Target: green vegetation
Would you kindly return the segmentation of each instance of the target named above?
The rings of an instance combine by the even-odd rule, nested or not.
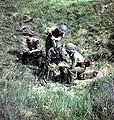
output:
[[[114,46],[110,42],[108,38],[108,32],[113,29],[114,17],[114,5],[113,1],[109,0],[74,0],[70,1],[66,0],[19,0],[1,0],[0,3],[0,41],[0,106],[0,120],[114,120],[114,97],[113,93],[114,77],[114,63],[112,62],[114,53],[113,50]],[[92,80],[86,81],[78,81],[72,86],[68,87],[62,84],[51,82],[49,82],[47,86],[40,86],[35,75],[34,77],[33,70],[29,68],[33,66],[23,66],[20,62],[16,62],[16,58],[18,54],[22,51],[23,47],[21,34],[20,29],[25,25],[31,25],[34,29],[36,35],[39,39],[43,46],[44,41],[42,35],[43,31],[48,27],[50,27],[60,23],[64,23],[68,25],[69,30],[64,39],[64,43],[71,41],[78,46],[80,52],[84,55],[86,55],[97,61],[92,67],[92,69],[97,68],[101,71],[100,72],[97,78]],[[26,21],[31,20],[28,22]]]

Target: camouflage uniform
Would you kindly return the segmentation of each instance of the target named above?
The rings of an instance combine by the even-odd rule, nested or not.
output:
[[[69,76],[69,82],[68,80],[69,83],[73,81],[75,77],[76,79],[78,76],[79,75],[83,73],[85,71],[86,67],[83,63],[84,60],[82,56],[76,51],[75,53],[70,54],[70,58],[72,62],[71,68],[68,70]],[[79,55],[79,56],[78,57],[78,55]]]
[[[86,67],[89,67],[90,66],[90,62],[89,59],[83,57],[79,52],[75,50],[75,46],[75,45],[71,43],[69,44],[74,45],[73,48],[74,46],[73,51],[72,48],[68,48],[70,49],[72,49],[68,51],[66,48],[66,50],[70,57],[72,63],[70,69],[68,69],[69,78],[68,79],[68,83],[74,82],[72,81],[76,78],[77,79],[92,79],[90,78],[96,77],[96,76],[98,72],[99,71],[88,72],[90,73],[85,73]]]
[[[50,63],[54,63],[53,62],[57,64],[59,64],[62,60],[63,62],[62,50],[61,52],[61,47],[56,48],[56,52],[52,46],[48,51],[48,57],[50,61]]]
[[[23,64],[27,64],[27,60],[29,57],[33,57],[34,60],[37,60],[37,65],[40,66],[42,61],[43,56],[42,55],[42,50],[40,46],[39,45],[39,41],[35,38],[33,37],[30,30],[26,30],[28,31],[24,31],[24,35],[27,36],[31,35],[31,37],[26,38],[27,49],[26,47],[23,51],[22,58],[22,62]]]
[[[54,26],[50,28],[47,28],[44,33],[46,34],[46,40],[45,44],[46,52],[46,56],[48,56],[48,51],[52,46],[53,48],[53,42],[52,44],[53,41],[51,40],[55,40],[56,44],[56,47],[59,47],[60,46],[60,42],[62,38],[63,38],[65,33],[63,32],[65,31],[61,32],[60,32],[59,28]],[[66,26],[65,25],[65,27],[66,27]]]

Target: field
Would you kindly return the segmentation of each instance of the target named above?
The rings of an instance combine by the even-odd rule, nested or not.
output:
[[[114,0],[22,0],[0,0],[0,120],[114,120],[114,39],[109,39],[114,31]],[[73,42],[77,47],[80,53],[94,61],[94,64],[90,68],[90,70],[96,69],[100,71],[97,77],[91,80],[86,80],[82,81],[76,80],[72,86],[67,86],[63,84],[56,82],[50,81],[46,86],[42,86],[37,83],[37,77],[33,73],[32,67],[37,67],[29,65],[22,65],[21,61],[18,60],[23,49],[24,45],[23,38],[21,34],[21,29],[25,26],[29,26],[33,27],[36,36],[39,40],[44,49],[44,44],[43,31],[47,28],[61,23],[65,23],[68,27],[68,31],[65,36],[63,40],[63,44],[69,42]]]

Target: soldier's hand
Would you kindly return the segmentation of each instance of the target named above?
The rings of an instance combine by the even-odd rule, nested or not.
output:
[[[32,51],[27,52],[30,54],[34,52]]]
[[[57,65],[60,67],[64,67],[66,65],[62,62],[61,62]]]
[[[57,65],[60,67],[65,67],[69,68],[69,65],[63,62],[61,62]]]

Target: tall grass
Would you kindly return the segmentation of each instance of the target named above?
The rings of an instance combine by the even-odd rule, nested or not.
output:
[[[64,85],[56,84],[50,82],[47,86],[43,86],[41,87],[37,84],[35,85],[33,80],[35,79],[33,75],[31,73],[27,68],[23,68],[26,72],[22,73],[21,67],[15,68],[17,67],[11,67],[10,70],[13,68],[13,71],[11,72],[8,71],[2,79],[3,81],[0,82],[2,84],[0,84],[2,88],[1,95],[2,95],[1,99],[6,103],[2,104],[7,108],[5,113],[10,117],[8,118],[15,120],[20,118],[24,120],[29,119],[33,120],[37,119],[44,120],[50,119],[48,120],[64,120],[62,119],[69,120],[84,120],[99,119],[98,113],[94,111],[93,110],[95,106],[99,107],[99,105],[102,109],[102,111],[97,111],[102,113],[101,114],[102,119],[104,116],[104,120],[111,120],[112,115],[113,111],[113,106],[109,107],[111,101],[111,105],[114,102],[110,99],[109,99],[113,89],[113,75],[111,74],[103,77],[99,79],[97,79],[90,84],[86,86],[86,89],[82,88],[81,87],[82,91],[79,90],[81,89],[77,89],[78,87],[77,85],[73,87],[65,87]],[[17,80],[14,78],[17,77]],[[109,113],[110,110],[110,115]]]

